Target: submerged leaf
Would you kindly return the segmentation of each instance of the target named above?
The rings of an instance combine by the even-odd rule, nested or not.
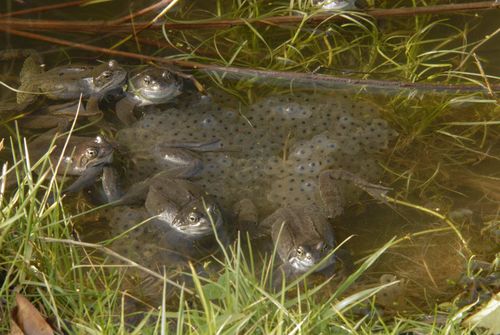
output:
[[[10,335],[16,335],[20,334],[29,335],[53,335],[54,331],[45,320],[37,309],[21,294],[16,294],[16,306],[12,312],[11,317],[11,330]]]

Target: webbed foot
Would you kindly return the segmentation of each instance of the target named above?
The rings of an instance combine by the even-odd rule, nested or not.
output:
[[[347,181],[366,192],[374,198],[382,202],[385,202],[385,195],[392,189],[376,184],[370,183],[353,173],[340,169],[329,169],[321,172],[319,176],[319,190],[321,199],[327,212],[327,216],[331,218],[335,217],[341,214],[345,205],[345,200],[339,189],[336,185],[336,181]]]

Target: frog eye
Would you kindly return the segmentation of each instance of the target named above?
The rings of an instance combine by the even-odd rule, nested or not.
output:
[[[112,71],[107,70],[102,73],[102,77],[105,79],[110,79],[112,77],[113,73]]]
[[[309,260],[311,260],[312,259],[312,255],[309,253],[306,254],[306,259]]]
[[[188,219],[190,223],[197,223],[195,222],[199,221],[199,215],[197,213],[193,212],[192,212],[188,215]]]
[[[152,81],[150,76],[149,75],[145,75],[147,76],[144,76],[143,81],[143,83],[147,85],[151,84],[151,80]]]
[[[298,256],[302,256],[304,253],[304,251],[302,247],[298,247],[296,250],[296,252]]]
[[[110,60],[108,63],[108,67],[110,68],[114,68],[118,66],[118,62],[114,60]]]
[[[162,77],[165,79],[171,79],[171,75],[170,72],[166,71],[165,70],[162,74]]]
[[[97,157],[98,153],[97,149],[93,148],[87,148],[85,153],[87,157],[91,159]]]

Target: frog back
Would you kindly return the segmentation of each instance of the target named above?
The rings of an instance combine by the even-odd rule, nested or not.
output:
[[[324,241],[331,245],[334,245],[334,237],[332,229],[327,219],[321,213],[318,209],[304,206],[291,206],[293,207],[281,208],[274,214],[274,222],[271,229],[273,240],[277,241],[279,239],[284,242],[290,244],[290,247],[308,243],[311,241]]]
[[[19,91],[16,98],[18,104],[28,104],[32,102],[36,99],[36,95],[27,92],[38,92],[37,82],[32,78],[35,78],[43,73],[43,69],[40,56],[36,52],[27,57],[23,64],[22,68],[20,72],[20,84]]]

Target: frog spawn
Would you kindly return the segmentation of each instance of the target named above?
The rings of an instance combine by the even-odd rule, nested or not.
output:
[[[214,151],[200,154],[203,164],[203,170],[195,180],[211,193],[219,197],[221,204],[226,207],[236,200],[249,196],[260,207],[269,207],[311,204],[318,204],[318,176],[321,171],[331,168],[346,169],[368,180],[375,180],[380,172],[371,154],[387,148],[388,142],[395,134],[370,105],[354,103],[347,96],[302,94],[274,96],[262,99],[249,106],[244,106],[235,99],[221,93],[213,95],[211,104],[200,104],[196,99],[190,104],[184,100],[182,108],[148,114],[131,128],[121,130],[116,137],[137,156],[145,153],[144,159],[136,159],[136,166],[131,170],[129,178],[136,179],[143,177],[133,174],[147,174],[163,169],[155,151],[157,143],[204,143],[220,139],[220,144]]]

